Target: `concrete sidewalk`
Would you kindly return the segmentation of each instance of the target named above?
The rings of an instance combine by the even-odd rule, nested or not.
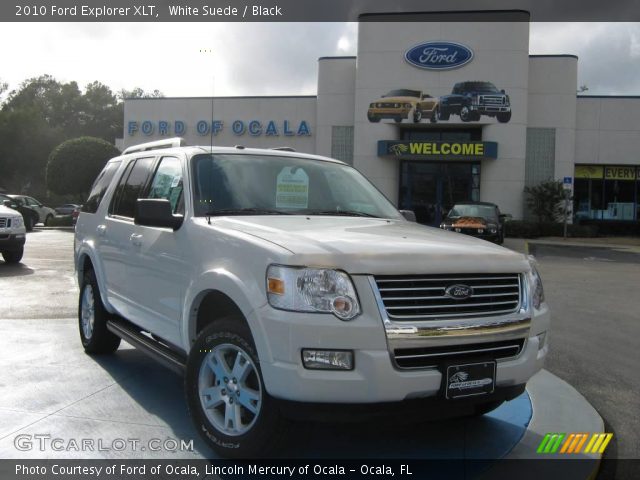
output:
[[[577,237],[573,238],[553,237],[542,237],[533,239],[511,238],[505,238],[504,247],[526,254],[530,253],[527,245],[532,244],[574,247],[601,248],[608,248],[633,253],[640,253],[640,237],[607,237],[585,238]]]

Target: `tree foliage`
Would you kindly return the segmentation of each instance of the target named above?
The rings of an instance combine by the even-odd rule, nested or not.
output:
[[[5,99],[0,108],[0,185],[13,193],[26,193],[40,197],[46,197],[45,173],[48,159],[53,148],[66,140],[86,136],[101,138],[112,145],[123,134],[124,98],[162,97],[162,93],[156,90],[149,93],[137,87],[132,90],[122,90],[115,93],[107,86],[98,81],[91,82],[82,90],[75,81],[62,82],[49,75],[42,75],[24,81],[17,89],[7,92],[8,85],[0,79],[0,96]]]
[[[540,224],[547,222],[555,222],[559,220],[563,213],[563,205],[562,203],[565,198],[565,191],[561,181],[549,180],[532,187],[525,187],[524,191],[526,195],[526,203],[536,217]]]
[[[60,194],[73,194],[84,200],[93,182],[108,160],[121,153],[111,144],[99,138],[85,136],[65,141],[52,151],[46,167],[46,178],[47,186],[52,192]]]

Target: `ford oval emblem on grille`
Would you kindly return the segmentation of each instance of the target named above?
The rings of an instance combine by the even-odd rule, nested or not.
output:
[[[467,299],[471,297],[473,293],[472,287],[466,285],[460,284],[456,284],[450,286],[446,288],[445,292],[446,296],[456,300],[463,300]]]

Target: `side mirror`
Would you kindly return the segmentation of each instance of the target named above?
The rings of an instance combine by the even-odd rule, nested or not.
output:
[[[405,218],[407,220],[411,222],[416,222],[416,216],[413,210],[399,210],[399,211]]]
[[[11,206],[13,205],[12,204],[10,200],[3,200],[3,205],[6,207],[11,208],[15,208]]]
[[[504,89],[501,89],[501,93],[504,94],[506,93]]]
[[[138,199],[136,205],[136,210],[134,214],[134,223],[138,225],[169,228],[176,230],[182,225],[184,218],[182,215],[173,215],[170,201],[166,199]]]
[[[499,218],[500,223],[503,223],[507,221],[512,219],[512,215],[510,214],[501,214],[500,213]]]

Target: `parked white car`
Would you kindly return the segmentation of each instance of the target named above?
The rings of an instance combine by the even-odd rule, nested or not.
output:
[[[408,222],[373,185],[352,167],[333,159],[287,151],[213,147],[168,147],[165,140],[128,148],[120,157],[110,160],[96,181],[78,219],[75,237],[75,263],[80,286],[79,309],[80,337],[86,353],[113,353],[123,339],[184,374],[189,411],[199,433],[217,453],[235,458],[262,455],[277,442],[288,417],[313,414],[320,411],[353,412],[375,409],[434,416],[482,414],[523,393],[527,381],[541,368],[548,349],[549,314],[538,273],[528,257],[481,240]]]
[[[3,258],[6,263],[19,263],[23,256],[23,250],[26,238],[26,231],[22,215],[17,211],[0,204],[0,252]]]

